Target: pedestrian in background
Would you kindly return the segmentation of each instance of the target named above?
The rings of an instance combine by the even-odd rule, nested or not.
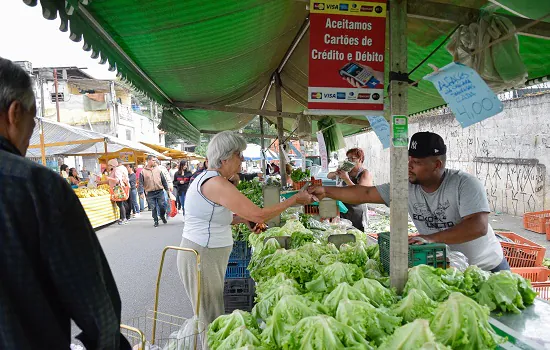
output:
[[[110,168],[110,174],[108,178],[108,183],[112,190],[117,186],[124,188],[129,187],[128,172],[126,168],[119,159],[112,159],[108,161],[108,165]],[[116,202],[120,212],[120,218],[118,222],[119,225],[127,224],[130,217],[129,212],[129,208],[126,200],[122,200]]]
[[[154,227],[158,227],[159,223],[159,216],[163,223],[167,223],[166,216],[166,208],[165,206],[166,202],[164,196],[164,191],[168,191],[168,185],[166,179],[158,166],[157,160],[154,155],[147,155],[147,165],[141,172],[139,180],[139,188],[138,190],[142,197],[146,196],[152,212],[152,216],[154,220]]]
[[[185,209],[183,204],[185,203],[185,195],[189,186],[190,181],[192,174],[187,167],[187,162],[184,160],[180,161],[178,169],[174,175],[173,180],[174,185],[177,189],[177,194],[182,205],[182,212],[185,213]]]
[[[168,190],[165,190],[164,193],[165,204],[166,212],[169,214],[171,210],[170,200],[169,193],[173,192],[174,186],[172,181],[171,180],[170,174],[168,170],[165,166],[161,164],[160,160],[157,159],[158,166],[167,182],[168,186]],[[166,218],[169,219],[170,215],[167,215]]]
[[[140,207],[138,201],[138,196],[137,189],[136,185],[137,179],[135,171],[135,168],[133,164],[128,164],[127,166],[130,189],[128,204],[132,213],[134,217],[140,217]]]
[[[0,239],[2,252],[0,262],[0,349],[69,349],[71,342],[71,319],[82,331],[77,337],[87,349],[130,349],[130,345],[120,333],[121,300],[110,268],[95,232],[79,200],[67,182],[49,169],[25,157],[35,125],[36,107],[31,78],[23,69],[8,60],[0,58],[0,157],[2,165],[0,169]]]

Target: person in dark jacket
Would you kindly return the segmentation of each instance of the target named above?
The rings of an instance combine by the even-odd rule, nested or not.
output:
[[[191,184],[195,178],[207,169],[208,165],[208,160],[207,160],[203,162],[202,166],[197,169],[192,175],[190,181]]]
[[[132,212],[134,217],[140,217],[140,205],[138,201],[137,182],[137,178],[135,170],[135,166],[132,164],[127,165],[130,189],[128,201],[127,201],[129,209],[127,213],[127,218],[130,219]]]
[[[97,236],[79,200],[68,183],[46,167],[24,158],[35,126],[36,105],[30,76],[21,68],[8,60],[0,58],[0,157],[2,165],[0,171],[0,266],[0,349],[69,349],[71,342],[71,319],[83,331],[77,337],[87,349],[130,349],[130,345],[120,333],[121,301],[116,284]]]
[[[182,206],[183,213],[185,213],[185,209],[184,205],[185,201],[185,195],[189,186],[191,180],[192,174],[188,169],[187,162],[183,159],[179,164],[178,171],[174,174],[173,183],[175,187],[177,187],[178,194],[179,200]]]

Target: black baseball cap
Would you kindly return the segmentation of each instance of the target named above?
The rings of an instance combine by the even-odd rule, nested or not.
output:
[[[442,138],[437,134],[430,132],[416,132],[412,137],[409,146],[409,150],[408,152],[409,156],[416,158],[424,158],[428,157],[433,156],[445,155],[447,149],[445,144]]]

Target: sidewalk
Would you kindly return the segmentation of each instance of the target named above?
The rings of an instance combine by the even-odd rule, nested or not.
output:
[[[538,244],[546,248],[545,256],[550,259],[550,241],[546,241],[546,234],[540,234],[523,229],[523,219],[524,218],[505,214],[500,214],[490,213],[489,222],[495,231],[513,232]],[[390,211],[389,208],[384,205],[373,205],[369,204],[368,209],[375,212],[379,215],[389,215]],[[370,216],[369,219],[376,220],[376,216]]]

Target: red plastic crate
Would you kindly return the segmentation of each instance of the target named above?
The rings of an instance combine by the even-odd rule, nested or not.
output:
[[[500,235],[512,240],[515,243],[500,242],[503,249],[504,255],[508,261],[509,265],[514,268],[525,267],[536,267],[541,266],[546,250],[546,248],[515,233],[511,232],[496,232]]]
[[[531,231],[543,234],[547,233],[546,232],[546,224],[550,218],[550,210],[545,211],[525,213],[523,217],[524,228]]]
[[[319,208],[318,206],[310,205],[305,205],[304,208],[304,214],[311,215],[318,215],[319,213]]]
[[[538,293],[538,297],[546,300],[550,300],[550,282],[533,282],[532,285],[533,289]]]
[[[550,220],[546,222],[546,238],[549,242],[550,241]]]
[[[548,282],[550,275],[550,269],[543,267],[529,267],[511,268],[511,271],[520,275],[526,279],[528,279],[532,282]]]
[[[294,182],[293,185],[294,190],[300,190],[307,182],[311,182],[311,186],[315,185],[318,186],[322,186],[322,179],[318,179],[316,180],[313,176],[312,179],[309,181],[304,181]]]

